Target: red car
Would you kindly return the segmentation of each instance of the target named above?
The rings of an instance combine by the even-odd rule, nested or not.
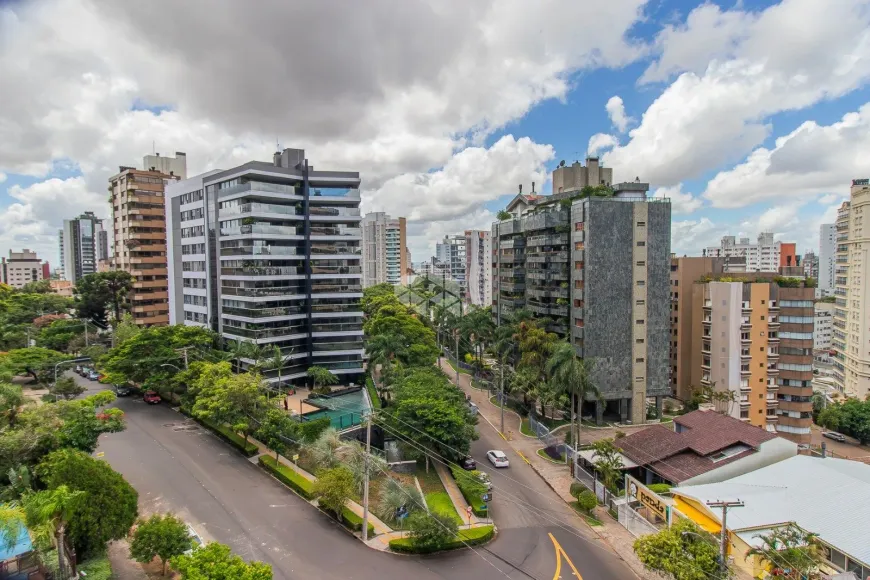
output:
[[[143,399],[147,404],[158,404],[161,402],[161,398],[154,390],[150,390],[145,392]]]

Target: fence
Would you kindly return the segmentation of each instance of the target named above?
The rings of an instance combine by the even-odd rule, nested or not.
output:
[[[552,434],[552,430],[542,423],[538,418],[535,413],[530,413],[528,417],[529,427],[535,435],[542,443],[548,456],[555,460],[562,459],[568,461],[566,450],[567,447],[563,440],[559,440],[558,436]]]
[[[617,509],[618,519],[620,524],[636,537],[657,533],[659,529],[631,507],[627,498],[617,498],[612,502]]]

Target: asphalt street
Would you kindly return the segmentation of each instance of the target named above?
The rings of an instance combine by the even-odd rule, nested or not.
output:
[[[117,406],[126,412],[127,430],[102,436],[98,451],[139,490],[141,513],[173,511],[192,524],[205,540],[226,543],[242,557],[271,563],[276,580],[301,578],[372,579],[392,578],[449,579],[531,578],[536,579],[580,578],[587,580],[622,580],[636,577],[611,551],[593,537],[583,523],[519,457],[512,457],[512,467],[492,474],[495,490],[492,512],[500,533],[489,546],[429,557],[411,557],[375,551],[367,547],[196,423],[164,405],[149,406],[134,397],[118,399]],[[482,438],[473,444],[473,452],[483,468],[485,450],[498,447],[499,436],[484,422],[478,427]]]

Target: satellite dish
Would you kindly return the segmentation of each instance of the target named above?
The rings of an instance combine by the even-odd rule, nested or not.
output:
[[[559,167],[564,167],[565,165],[565,160],[561,160],[559,164]]]

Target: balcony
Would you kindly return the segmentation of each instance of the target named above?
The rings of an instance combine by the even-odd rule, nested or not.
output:
[[[256,214],[268,214],[286,216],[301,216],[302,210],[296,206],[262,203],[248,203],[236,206],[220,209],[220,217],[239,215]]]
[[[141,270],[131,270],[130,274],[135,277],[148,276],[166,276],[168,273],[167,268],[157,268]]]
[[[562,234],[555,234],[531,236],[527,238],[526,243],[527,247],[538,246],[567,245],[568,243],[568,233]]]
[[[567,251],[537,252],[529,251],[526,260],[529,262],[542,263],[557,262],[567,262],[569,258],[569,255]]]
[[[168,291],[159,291],[157,292],[134,293],[130,296],[133,302],[139,301],[152,300],[163,300],[168,299]],[[166,287],[166,283],[164,280],[163,286]]]
[[[151,240],[155,239],[160,240],[166,240],[166,232],[149,232],[147,233],[135,232],[131,233],[126,236],[130,239],[137,240],[146,239]]]
[[[132,308],[132,312],[135,313],[164,312],[168,311],[168,302],[163,302],[163,303],[138,306],[134,305]]]
[[[360,193],[359,189],[353,188],[329,187],[312,187],[309,188],[309,203],[314,204],[345,203],[350,202],[358,202],[360,199]]]
[[[166,314],[160,314],[153,316],[134,316],[134,321],[137,325],[148,326],[160,325],[164,325],[169,323],[169,317],[168,313]]]
[[[136,281],[132,284],[134,289],[152,288],[164,288],[167,286],[167,282],[166,278],[161,280],[150,280]]]
[[[284,276],[301,275],[304,273],[302,269],[293,266],[281,267],[262,267],[253,266],[249,267],[236,268],[226,267],[221,267],[221,276]]]
[[[531,288],[526,291],[527,296],[538,298],[568,298],[568,288],[551,288],[547,289],[539,288]]]
[[[129,263],[134,264],[167,264],[167,256],[150,256],[134,257],[129,257]]]
[[[499,288],[501,291],[512,292],[521,292],[525,290],[525,283],[521,282],[517,282],[511,281],[507,282],[503,281],[499,283]]]
[[[221,228],[221,236],[245,235],[258,234],[293,235],[297,235],[297,228],[292,226],[284,226],[261,224],[250,224],[248,225],[242,225],[237,227]]]
[[[127,214],[132,216],[133,215],[149,216],[158,217],[162,220],[165,216],[164,215],[164,210],[161,208],[145,209],[147,208],[134,208],[127,210]]]

